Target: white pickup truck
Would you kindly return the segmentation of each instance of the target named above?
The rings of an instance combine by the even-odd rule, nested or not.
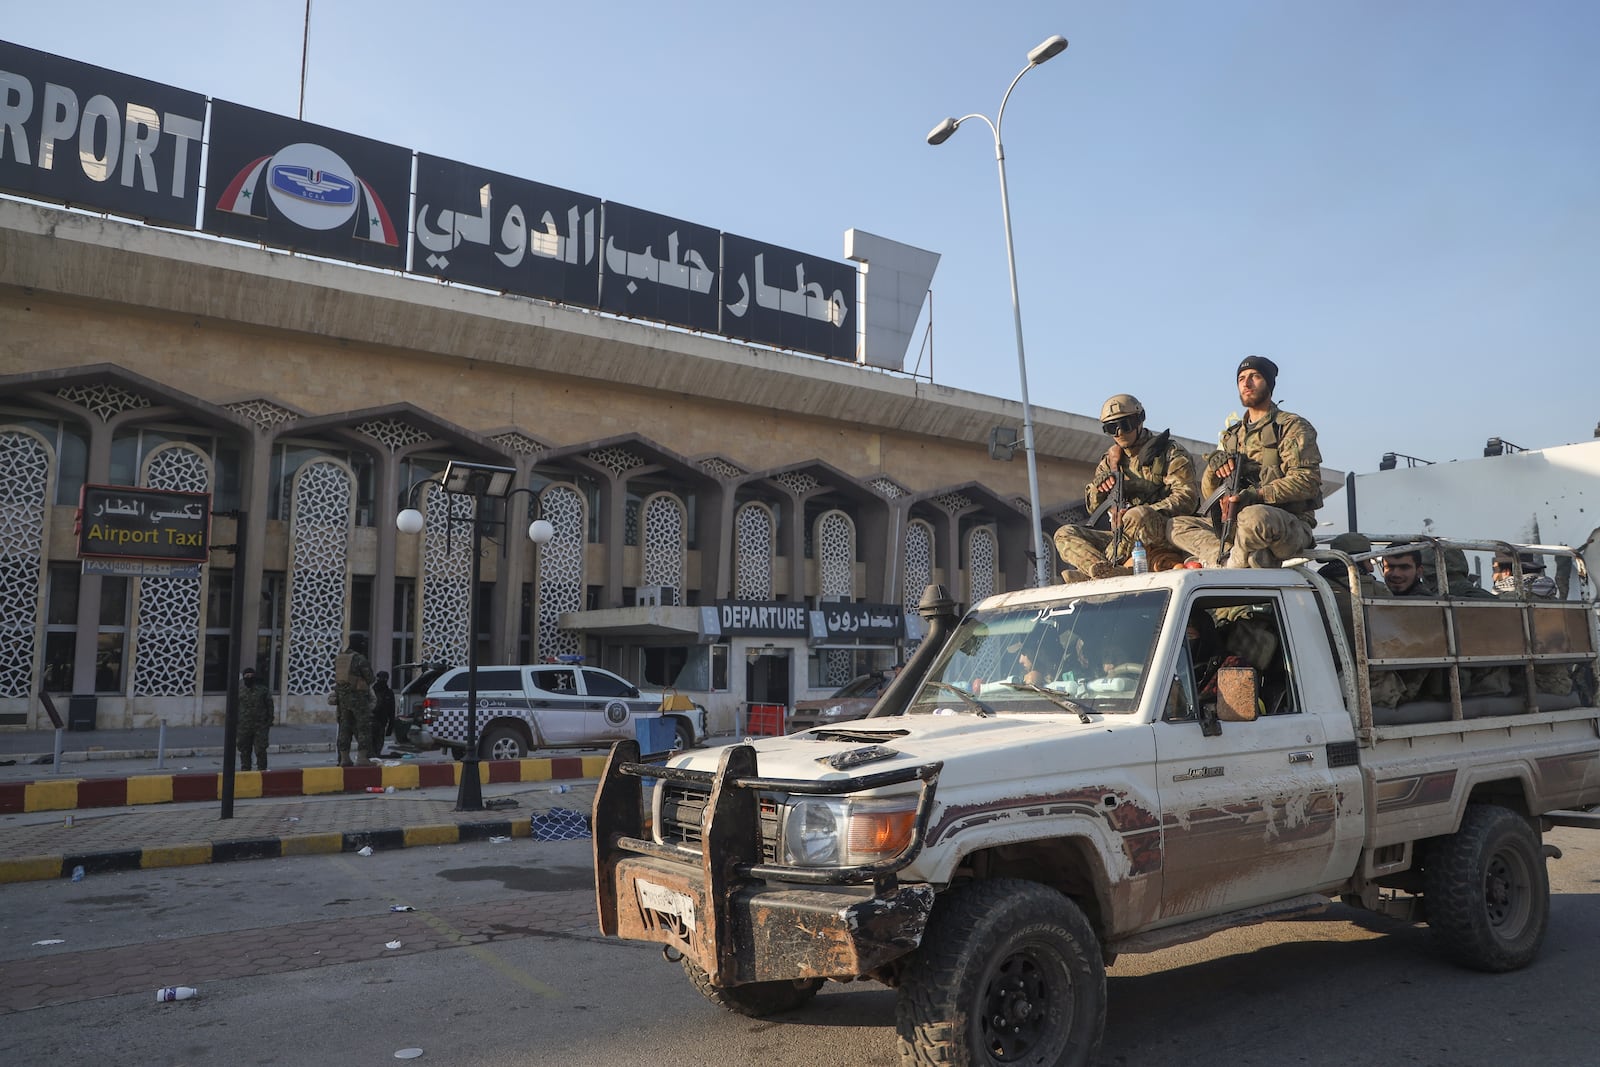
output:
[[[1119,953],[1151,951],[1233,926],[1315,912],[1334,899],[1430,925],[1446,954],[1472,969],[1505,972],[1533,961],[1550,915],[1543,829],[1600,800],[1600,717],[1592,690],[1598,637],[1591,599],[1561,601],[1358,595],[1350,622],[1340,622],[1341,588],[1304,563],[1275,570],[1178,570],[1004,594],[986,600],[960,620],[937,586],[922,601],[930,636],[867,719],[640,764],[636,742],[615,746],[593,807],[599,925],[605,934],[661,943],[709,1000],[757,1017],[801,1007],[826,980],[875,979],[897,988],[896,1028],[904,1064],[1092,1063],[1105,1021],[1105,965]],[[1358,556],[1309,551],[1359,593]],[[1444,575],[1443,543],[1421,546]]]

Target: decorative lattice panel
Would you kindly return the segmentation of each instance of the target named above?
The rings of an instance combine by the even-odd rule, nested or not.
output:
[[[202,578],[155,577],[138,579],[138,622],[129,693],[135,696],[191,696],[197,691],[203,602]],[[157,448],[146,458],[143,485],[153,489],[206,493],[211,486],[211,462],[202,452],[189,445],[177,444]]]
[[[974,605],[983,599],[994,594],[996,587],[997,538],[993,526],[981,526],[973,528],[968,536],[968,571],[969,605]]]
[[[39,437],[16,428],[0,429],[0,697],[27,697],[32,690],[37,641],[40,590],[43,577],[47,508],[49,498],[51,450]]]
[[[735,581],[734,598],[744,600],[771,600],[773,596],[772,574],[776,521],[771,511],[763,504],[752,502],[742,506],[735,516]]]
[[[641,508],[640,501],[633,498],[624,502],[624,544],[630,546],[638,546],[640,542],[640,516]]]
[[[913,520],[906,528],[903,606],[908,613],[915,613],[925,587],[933,581],[934,537],[932,526],[924,520]]]
[[[957,514],[971,507],[972,503],[971,499],[964,494],[955,492],[938,495],[934,500],[939,506],[952,515]]]
[[[1012,502],[1017,509],[1025,514],[1032,515],[1032,506],[1030,501],[1027,497],[1018,496],[1013,498]]]
[[[870,486],[881,495],[888,499],[896,499],[907,494],[906,489],[887,477],[880,477],[870,481]]]
[[[561,613],[581,610],[584,605],[585,579],[585,532],[587,528],[587,511],[584,497],[573,485],[560,484],[547,487],[540,495],[542,516],[555,528],[552,540],[541,548],[538,555],[539,601],[538,649],[541,659],[561,655],[575,655],[581,652],[579,637],[572,631],[561,629],[558,621]]]
[[[122,411],[150,407],[152,402],[147,398],[116,385],[105,384],[64,387],[57,391],[57,397],[84,407],[97,414],[105,421]]]
[[[277,426],[295,423],[299,417],[292,411],[261,398],[227,404],[228,409],[250,420],[262,431],[270,431]]]
[[[537,456],[545,450],[538,442],[524,434],[514,431],[509,431],[494,436],[490,439],[511,454]]]
[[[469,654],[471,578],[475,500],[471,495],[447,492],[437,483],[430,483],[425,492],[425,522],[422,542],[419,646],[422,659],[456,665],[467,664]]]
[[[643,505],[644,521],[642,584],[672,587],[671,605],[682,604],[681,593],[685,583],[687,511],[682,502],[673,494],[661,493],[647,498]]]
[[[348,546],[353,523],[356,483],[349,466],[332,459],[317,459],[304,464],[295,475],[291,507],[287,645],[285,653],[284,688],[291,695],[330,694],[334,684],[334,662],[342,646],[348,578]]]
[[[374,419],[358,424],[355,429],[373,438],[385,446],[392,452],[408,446],[430,440],[432,435],[395,416],[382,419]]]
[[[726,480],[732,480],[743,476],[746,472],[740,467],[725,459],[718,457],[711,457],[700,461],[699,465],[703,471],[715,477]]]
[[[645,460],[637,454],[627,449],[617,446],[593,450],[587,454],[587,458],[593,462],[608,469],[618,476],[637,467],[644,465]]]
[[[854,599],[853,567],[855,554],[853,521],[841,511],[828,511],[818,517],[815,524],[820,596],[825,599],[842,598],[849,601]],[[853,669],[853,655],[849,649],[830,649],[823,653],[823,680],[825,685],[836,687],[849,682]]]
[[[819,487],[820,483],[811,473],[802,471],[787,471],[773,477],[773,481],[799,496],[803,496]]]

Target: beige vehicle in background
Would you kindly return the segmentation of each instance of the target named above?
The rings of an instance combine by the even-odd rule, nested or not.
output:
[[[797,702],[789,719],[788,732],[792,733],[818,726],[826,726],[865,717],[893,678],[894,671],[876,671],[853,678],[829,697]]]

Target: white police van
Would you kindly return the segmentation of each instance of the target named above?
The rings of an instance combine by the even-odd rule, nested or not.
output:
[[[703,741],[707,734],[705,709],[678,698],[670,701],[660,692],[642,691],[611,671],[570,662],[552,664],[485,666],[477,668],[479,756],[486,759],[518,759],[535,749],[558,747],[608,746],[616,740],[636,738],[636,721],[659,718],[671,722],[675,748],[685,749]],[[432,683],[422,704],[421,727],[416,736],[422,747],[444,747],[461,756],[466,747],[468,668],[457,666],[439,675]],[[664,704],[677,708],[687,706],[684,710],[664,710]]]

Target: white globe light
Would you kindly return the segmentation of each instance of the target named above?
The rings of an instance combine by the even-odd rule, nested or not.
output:
[[[422,514],[414,508],[407,508],[398,513],[395,520],[397,529],[402,533],[413,534],[420,532],[423,528],[424,523]]]
[[[530,523],[527,533],[530,540],[537,544],[543,545],[551,541],[555,534],[554,526],[548,521],[543,519],[538,519]]]

